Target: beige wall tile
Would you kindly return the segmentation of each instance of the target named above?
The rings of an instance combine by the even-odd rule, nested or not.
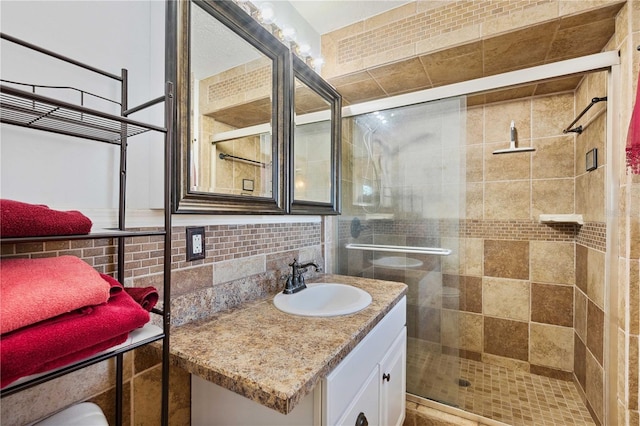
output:
[[[581,175],[576,177],[576,213],[583,215],[585,221],[590,221],[603,222],[606,220],[605,213],[604,181],[605,167],[601,167],[596,170]]]
[[[543,284],[533,282],[531,285],[531,321],[535,322],[568,327],[573,327],[574,317],[574,290],[573,286]]]
[[[605,325],[604,320],[604,312],[593,303],[590,300],[587,305],[587,347],[591,353],[602,366],[604,363],[603,358]]]
[[[363,58],[362,62],[363,68],[370,68],[397,61],[400,61],[415,56],[415,48],[414,44],[407,44]]]
[[[569,327],[563,327],[544,324],[530,323],[530,345],[529,362],[535,364],[555,368],[566,371],[573,371],[573,343],[574,336],[573,329]]]
[[[466,186],[466,199],[465,201],[466,219],[483,219],[484,201],[484,185],[481,183],[468,183]]]
[[[575,261],[574,244],[570,243],[539,241],[531,241],[530,245],[531,255],[531,277],[532,281],[544,283],[571,284],[575,284]]]
[[[433,87],[431,81],[419,59],[415,58],[396,63],[374,68],[368,70],[369,74],[373,77],[380,87],[384,90],[386,94],[391,95]]]
[[[588,301],[585,294],[577,288],[574,293],[574,327],[576,332],[583,342],[586,342],[587,336],[586,332],[587,330],[587,303]]]
[[[531,138],[531,100],[528,99],[514,101],[485,106],[485,121],[484,125],[485,129],[485,143],[494,143],[499,142],[508,143],[510,139],[510,124],[513,119],[517,132],[517,136],[519,140],[527,140]]]
[[[587,294],[588,270],[588,257],[589,249],[585,246],[581,244],[576,244],[575,252],[576,260],[575,258],[576,270],[576,287],[580,289],[584,294]]]
[[[573,369],[577,387],[581,395],[585,395],[586,383],[586,352],[587,354],[586,346],[583,341],[579,338],[577,334],[574,334],[574,364]]]
[[[224,283],[257,274],[262,273],[266,271],[266,263],[265,256],[261,256],[245,257],[240,259],[223,262],[219,262],[215,264],[213,276],[213,280],[215,284]]]
[[[503,182],[489,182],[485,184],[484,215],[484,219],[502,219],[506,220],[531,219],[531,191],[529,181],[505,181]]]
[[[590,405],[601,422],[603,421],[604,407],[604,387],[603,370],[591,353],[587,350],[586,363],[586,388],[585,390],[587,399]]]
[[[523,321],[530,321],[530,281],[485,277],[482,280],[482,298],[483,314],[495,317]]]
[[[533,146],[537,149],[532,155],[532,176],[534,179],[557,178],[574,178],[574,147],[573,143],[574,139],[572,136],[560,136],[540,139],[534,139]],[[534,121],[534,127],[537,122]]]
[[[476,42],[453,48],[424,55],[419,57],[425,68],[434,86],[441,86],[447,84],[483,77],[482,43]]]
[[[468,238],[464,240],[465,244],[465,274],[469,275],[480,276],[483,274],[483,261],[484,243],[482,239],[476,238]]]
[[[605,254],[597,250],[589,249],[588,252],[587,288],[587,296],[602,309],[604,309],[604,300],[605,290],[604,283],[605,261]]]
[[[529,266],[530,262],[530,250],[528,241],[484,240],[484,272],[485,276],[502,278],[508,278],[522,280],[530,280]]]
[[[172,296],[174,297],[194,291],[213,286],[213,264],[209,264],[199,266],[172,271]],[[138,286],[145,286],[141,279],[137,279],[135,284]],[[163,278],[159,275],[153,277],[156,278],[161,279]],[[162,286],[158,286],[159,290]]]
[[[157,408],[161,405],[161,368],[159,366],[135,377],[133,389],[133,424],[138,425],[145,425],[160,424],[161,411]],[[169,420],[170,424],[179,425],[189,424],[190,420],[191,404],[191,394],[190,390],[191,382],[191,377],[189,373],[179,368],[171,368],[170,375]]]
[[[554,21],[519,29],[493,37],[484,39],[483,61],[486,76],[542,64],[545,60],[552,41],[548,34],[557,31],[558,23]]]
[[[555,137],[563,135],[562,130],[574,119],[574,95],[571,93],[534,98],[532,102],[532,138]]]
[[[501,142],[497,143],[485,144],[484,157],[484,171],[485,181],[501,181],[522,180],[531,178],[531,152],[499,154],[493,154],[494,151],[509,148],[509,142]],[[529,146],[530,141],[521,141],[520,147]]]
[[[343,97],[343,101],[347,101],[349,103],[353,103],[362,102],[368,100],[377,99],[385,96],[385,92],[373,78],[368,78],[368,79],[342,85],[336,87],[337,89]]]
[[[491,354],[523,361],[528,361],[529,351],[529,323],[504,319],[489,317],[485,317],[483,333],[484,341],[484,352]]]
[[[465,261],[464,256],[464,240],[453,238],[442,238],[441,241],[442,247],[444,247],[452,249],[452,253],[448,256],[443,257],[441,260],[442,271],[451,274],[463,274],[465,270],[463,270]]]
[[[475,145],[468,145],[466,148],[466,182],[483,182],[484,176],[483,145],[479,144]]]
[[[466,141],[467,145],[482,144],[484,139],[484,107],[480,106],[478,107],[468,107],[466,113],[466,127],[467,131],[466,136]]]
[[[442,344],[448,347],[455,348],[477,352],[482,352],[482,329],[483,319],[482,315],[465,312],[449,310],[442,310]]]
[[[543,180],[534,180],[532,183],[532,214],[533,218],[537,218],[541,214],[553,214],[574,213],[574,179],[545,179]]]

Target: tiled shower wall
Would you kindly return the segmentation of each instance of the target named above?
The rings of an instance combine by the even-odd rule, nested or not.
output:
[[[604,346],[606,301],[605,273],[606,251],[605,174],[608,162],[606,156],[606,102],[600,102],[590,109],[581,121],[584,131],[575,137],[575,150],[576,154],[575,171],[576,213],[582,213],[587,225],[580,228],[576,239],[576,271],[574,297],[574,375],[591,414],[602,424],[606,423],[604,415],[604,372],[605,358],[609,356]],[[576,110],[580,111],[589,104],[592,98],[607,96],[606,73],[589,74],[576,91]],[[586,153],[593,149],[597,150],[598,166],[596,170],[586,171],[585,159]]]
[[[318,222],[301,222],[297,223],[269,223],[245,225],[206,225],[206,259],[187,263],[185,227],[173,227],[172,234],[172,324],[177,326],[195,320],[208,318],[220,311],[232,308],[246,301],[274,294],[284,286],[283,278],[287,273],[289,264],[296,256],[300,261],[313,260],[323,263],[325,239],[323,233],[324,226]],[[6,425],[22,425],[38,419],[77,401],[90,400],[100,405],[111,424],[115,424],[114,402],[115,364],[112,359],[2,399],[1,424]],[[147,347],[125,354],[124,425],[156,425],[160,423],[160,369],[158,351]],[[2,244],[2,257],[43,257],[73,255],[81,258],[101,272],[115,274],[116,242],[110,239],[24,244]],[[126,285],[135,286],[155,285],[162,293],[162,271],[163,237],[130,238],[125,259],[127,266]],[[190,376],[185,371],[171,367],[170,423],[174,425],[190,424]]]

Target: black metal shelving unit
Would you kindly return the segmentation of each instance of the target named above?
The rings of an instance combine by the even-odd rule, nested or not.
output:
[[[123,421],[123,354],[136,348],[162,340],[162,396],[161,419],[162,425],[168,425],[170,305],[171,295],[171,184],[170,180],[172,173],[174,101],[173,84],[167,81],[164,95],[132,108],[128,108],[128,72],[123,68],[120,75],[110,73],[0,32],[2,39],[114,80],[120,83],[120,101],[106,100],[120,106],[120,116],[85,107],[83,101],[78,105],[35,93],[40,87],[49,89],[53,87],[5,81],[0,85],[0,122],[13,125],[116,145],[120,147],[118,228],[98,230],[87,235],[64,235],[16,238],[0,238],[1,244],[108,238],[117,240],[117,272],[119,281],[124,284],[126,239],[139,236],[164,236],[163,302],[161,308],[154,308],[151,312],[161,317],[162,328],[149,324],[141,330],[132,332],[133,340],[84,360],[52,371],[24,378],[0,390],[0,397],[4,397],[111,358],[116,358],[116,424],[121,425]],[[127,149],[128,138],[147,132],[161,132],[164,136],[164,225],[161,230],[127,230],[125,221],[126,205]],[[164,126],[153,125],[130,119],[129,115],[159,104],[164,104]],[[78,91],[81,100],[89,96],[98,96],[75,88],[57,87]]]

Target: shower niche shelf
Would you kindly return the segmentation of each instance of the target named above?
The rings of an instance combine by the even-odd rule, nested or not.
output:
[[[539,223],[565,223],[583,225],[584,221],[582,214],[540,214],[539,217]]]

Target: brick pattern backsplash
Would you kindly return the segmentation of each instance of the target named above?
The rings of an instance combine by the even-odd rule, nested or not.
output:
[[[116,270],[116,241],[112,239],[105,239],[58,241],[52,242],[25,243],[15,244],[2,244],[2,258],[39,258],[54,257],[66,255],[71,255],[81,258],[99,272],[114,275]]]
[[[208,102],[210,103],[254,89],[262,87],[271,82],[271,67],[263,67],[244,73],[235,75],[230,78],[224,80],[210,85],[207,88]]]
[[[173,227],[172,232],[172,270],[198,265],[218,262],[269,253],[290,251],[310,246],[321,245],[321,223],[278,223],[272,224],[227,225],[211,225],[205,227],[206,247],[206,258],[200,261],[186,262],[186,234],[185,227]],[[38,258],[71,255],[80,257],[99,272],[116,276],[117,239],[98,239],[96,240],[77,240],[36,243],[2,244],[2,257]],[[136,278],[161,273],[163,268],[164,235],[132,237],[126,239],[125,264],[125,278]]]
[[[282,223],[276,224],[222,225],[213,225],[205,227],[206,249],[206,258],[196,262],[186,262],[186,234],[185,227],[174,227],[172,233],[172,269],[178,269],[198,264],[213,263],[264,254],[294,250],[309,246],[319,245],[321,241],[320,233],[321,223]]]
[[[414,43],[427,38],[458,30],[465,27],[482,23],[488,19],[506,16],[513,13],[550,2],[550,0],[522,0],[490,1],[464,0],[455,2],[450,2],[440,7],[428,10],[389,24],[340,40],[338,44],[338,63],[341,64],[374,55],[378,53]]]

